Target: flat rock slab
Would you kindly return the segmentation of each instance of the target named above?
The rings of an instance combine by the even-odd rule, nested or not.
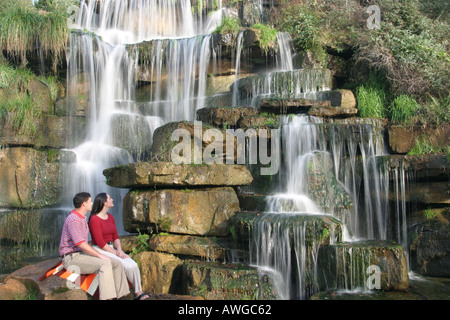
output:
[[[227,126],[236,126],[237,123],[242,117],[252,115],[257,115],[259,111],[255,108],[251,107],[208,107],[197,110],[197,116],[198,120],[208,123],[212,125],[220,127]]]
[[[128,188],[135,187],[174,187],[178,186],[182,187],[197,186],[230,186],[249,185],[253,180],[252,176],[248,169],[244,165],[210,164],[201,164],[197,165],[187,164],[175,164],[171,162],[138,162],[106,169],[103,172],[107,179],[107,184],[114,187]]]
[[[153,235],[149,241],[149,249],[159,252],[164,252],[174,254],[178,254],[190,256],[195,256],[203,258],[209,261],[210,260],[223,259],[225,254],[225,249],[222,245],[224,241],[219,238],[213,237],[204,237],[184,235]]]
[[[276,98],[269,98],[261,100],[260,104],[261,112],[273,112],[278,114],[301,113],[306,113],[310,108],[321,107],[331,107],[331,102],[329,101],[312,100],[301,98],[292,98],[288,99]]]

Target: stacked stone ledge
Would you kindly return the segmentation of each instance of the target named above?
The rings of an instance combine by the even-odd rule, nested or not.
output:
[[[193,124],[188,122],[177,122],[167,124],[155,132],[153,151],[157,150],[162,161],[146,162],[138,162],[105,169],[103,173],[106,177],[107,184],[114,187],[130,189],[123,201],[123,224],[125,230],[132,233],[143,232],[152,234],[148,243],[148,250],[139,253],[133,257],[140,264],[144,291],[156,293],[172,293],[200,296],[210,300],[216,297],[229,298],[230,291],[235,299],[241,299],[245,296],[263,296],[270,299],[275,297],[269,278],[265,277],[264,295],[259,285],[261,278],[256,269],[248,266],[223,266],[228,250],[231,246],[231,218],[240,211],[239,200],[234,187],[251,184],[254,179],[245,165],[225,164],[176,164],[170,161],[168,145],[171,131],[175,128],[189,128]],[[215,271],[222,278],[223,284],[210,290],[206,296],[200,293],[204,281],[197,279],[195,275],[204,268]],[[123,238],[124,247],[129,251],[136,247],[136,237],[132,236]],[[236,284],[236,277],[250,282],[251,292],[246,292],[241,284]]]

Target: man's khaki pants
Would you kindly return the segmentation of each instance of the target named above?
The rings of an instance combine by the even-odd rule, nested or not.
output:
[[[104,300],[116,298],[119,298],[126,295],[130,292],[128,282],[122,265],[119,261],[112,259],[109,261],[94,257],[84,253],[74,253],[63,257],[63,265],[66,270],[71,271],[75,271],[81,274],[87,274],[98,273],[99,277],[99,299]]]

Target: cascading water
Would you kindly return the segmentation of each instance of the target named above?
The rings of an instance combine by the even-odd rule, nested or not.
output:
[[[305,115],[282,116],[282,146],[284,161],[280,168],[280,192],[266,196],[266,211],[256,219],[253,231],[251,259],[253,264],[261,268],[262,272],[277,275],[280,297],[287,299],[303,299],[318,291],[319,285],[316,281],[300,281],[317,273],[317,253],[320,242],[306,242],[300,237],[293,237],[297,233],[301,234],[305,224],[299,225],[294,222],[300,216],[332,216],[342,222],[343,240],[348,243],[363,243],[367,240],[392,240],[402,245],[406,251],[405,171],[401,168],[388,169],[387,165],[379,159],[383,154],[383,138],[376,125],[362,122],[348,123],[324,123],[321,118],[310,117]],[[350,275],[343,275],[338,282],[339,289],[352,290],[365,290],[365,271],[370,265],[371,252],[366,243],[360,247],[342,246],[337,261],[338,267],[349,270]],[[395,200],[393,207],[389,199],[390,180],[394,186]],[[392,208],[393,217],[390,222],[388,213]],[[294,256],[300,262],[293,262]],[[303,256],[299,256],[297,252],[303,252]]]
[[[88,130],[85,142],[70,150],[76,154],[76,161],[65,174],[65,206],[70,207],[73,194],[82,191],[88,191],[94,196],[100,192],[108,192],[117,202],[112,214],[121,215],[121,202],[127,191],[108,187],[105,183],[102,171],[109,167],[146,159],[151,145],[153,131],[166,122],[178,120],[195,120],[195,110],[202,105],[201,99],[204,98],[206,71],[210,57],[210,33],[217,26],[222,16],[221,4],[216,12],[205,19],[196,19],[192,13],[190,0],[173,1],[155,0],[124,0],[86,1],[82,0],[76,24],[80,30],[72,32],[67,54],[68,70],[68,96],[85,98],[86,103],[84,114],[87,120]],[[152,43],[153,48],[147,63],[147,69],[151,71],[152,78],[148,102],[136,103],[136,85],[138,62],[142,62],[138,46],[131,46],[144,41]],[[116,219],[119,231],[124,232],[120,219]],[[192,102],[197,98],[197,106]]]
[[[169,121],[195,120],[196,109],[204,106],[208,66],[216,55],[211,45],[211,33],[222,18],[223,9],[220,2],[218,10],[206,17],[192,15],[190,0],[122,0],[86,1],[82,0],[77,23],[81,31],[72,32],[68,52],[68,96],[82,96],[87,102],[84,110],[88,126],[88,135],[84,142],[71,150],[77,155],[77,161],[66,174],[66,206],[71,207],[70,200],[77,191],[88,191],[94,195],[100,192],[108,192],[116,201],[115,214],[120,216],[122,199],[127,191],[108,187],[102,175],[103,169],[138,160],[145,160],[149,149],[140,143],[151,142],[152,134],[156,128]],[[386,237],[385,203],[379,200],[386,191],[386,176],[379,173],[374,157],[381,153],[368,125],[342,126],[343,130],[324,124],[317,118],[294,116],[282,118],[282,143],[285,156],[281,177],[283,192],[268,197],[268,214],[262,214],[254,228],[251,256],[252,263],[281,280],[277,285],[282,299],[306,298],[317,290],[316,279],[317,254],[321,244],[321,237],[305,237],[306,233],[317,226],[315,218],[336,215],[355,237],[369,239]],[[235,82],[233,104],[257,106],[261,97],[273,96],[315,99],[318,92],[330,89],[331,84],[327,82],[327,70],[293,70],[287,34],[278,34],[279,54],[276,72],[270,72],[258,78],[242,79]],[[347,191],[353,203],[352,210],[341,209],[336,205],[317,201],[317,189],[309,189],[310,172],[325,166],[334,171],[337,189],[341,188]],[[139,77],[144,78],[146,92],[144,101],[137,102],[136,83]],[[292,218],[301,220],[293,227],[284,221]],[[240,84],[250,82],[249,91],[241,90]],[[139,49],[142,44],[148,47],[145,56]],[[363,173],[357,171],[357,161],[362,163]],[[236,60],[236,80],[239,72],[240,61]],[[330,236],[330,243],[339,240],[334,236]],[[121,233],[121,219],[116,219]],[[327,230],[334,230],[333,222]],[[366,217],[361,217],[361,212],[367,212]],[[241,56],[239,47],[237,59]],[[303,218],[313,216],[312,220]]]
[[[285,190],[281,193],[269,196],[267,200],[268,204],[266,210],[268,212],[291,212],[314,213],[320,213],[320,210],[308,194],[308,190],[307,173],[309,166],[314,165],[313,160],[318,149],[318,144],[317,133],[314,124],[310,122],[308,117],[303,117],[295,116],[293,117],[283,117],[282,122],[282,136],[283,138],[282,147],[285,151],[285,166],[283,166],[281,179],[282,179],[281,185],[286,185]],[[314,117],[313,121],[320,121],[320,119]]]

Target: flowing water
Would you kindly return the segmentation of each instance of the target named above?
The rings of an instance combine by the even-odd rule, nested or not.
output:
[[[108,187],[101,172],[106,168],[145,159],[148,155],[154,130],[166,122],[180,120],[195,120],[195,110],[201,106],[205,93],[206,68],[209,64],[210,56],[210,34],[222,19],[222,7],[205,18],[201,15],[193,16],[190,0],[173,1],[167,0],[125,0],[121,1],[105,0],[100,5],[95,1],[82,1],[78,17],[76,23],[80,31],[72,32],[68,48],[68,96],[83,97],[87,102],[84,111],[88,126],[88,135],[85,142],[70,150],[76,154],[77,160],[69,169],[66,175],[65,205],[70,208],[73,195],[80,191],[89,191],[93,196],[100,192],[108,192],[116,200],[113,214],[120,218],[122,200],[127,191]],[[138,62],[143,62],[138,47],[131,49],[129,45],[144,42],[150,42],[153,48],[148,59],[146,69],[150,70],[152,79],[148,94],[149,98],[145,103],[137,104],[135,88],[138,66]],[[123,233],[121,219],[117,217],[118,229]],[[196,98],[197,104],[193,103]]]
[[[85,141],[71,150],[78,159],[65,174],[65,207],[71,207],[71,199],[76,192],[87,191],[94,195],[100,192],[108,192],[115,200],[114,213],[120,233],[125,233],[121,224],[121,201],[128,190],[107,187],[102,171],[106,168],[139,160],[147,160],[153,132],[158,127],[170,121],[195,120],[196,110],[204,106],[208,66],[215,65],[218,53],[212,44],[211,33],[222,20],[225,10],[220,1],[216,9],[206,14],[192,13],[190,0],[103,0],[100,5],[95,1],[82,1],[76,24],[79,30],[71,33],[67,55],[68,71],[67,75],[68,95],[84,99],[88,131]],[[285,152],[280,174],[280,192],[267,197],[267,214],[262,214],[253,229],[253,238],[250,250],[252,263],[275,278],[280,299],[305,299],[317,290],[317,257],[322,238],[306,237],[307,232],[318,225],[317,219],[337,217],[349,231],[344,240],[367,239],[384,239],[388,238],[387,204],[385,195],[389,185],[389,173],[380,169],[375,158],[383,153],[382,141],[369,124],[344,125],[323,123],[321,119],[295,115],[282,118],[282,147]],[[270,96],[316,98],[318,92],[331,89],[326,70],[295,70],[292,63],[292,52],[287,35],[280,32],[277,36],[279,47],[275,70],[255,78],[239,79],[242,48],[242,33],[238,38],[235,58],[235,83],[232,89],[233,105],[258,105],[259,99]],[[316,189],[309,187],[310,174],[324,167],[332,172],[334,190],[345,190],[352,205],[345,208],[318,198]],[[401,200],[397,202],[398,219],[397,236],[401,243],[405,242],[404,204]],[[136,82],[141,77],[145,78],[145,98],[137,99]],[[332,233],[329,237],[331,244],[339,240],[331,226]],[[396,190],[400,197],[405,190],[402,182]],[[142,44],[151,49],[144,54],[139,49]],[[404,172],[399,170],[395,174],[404,181]],[[298,222],[292,226],[289,221],[293,219]],[[248,84],[247,89],[243,90],[242,84]]]
[[[195,120],[197,109],[204,107],[208,67],[213,64],[217,53],[212,44],[211,33],[221,22],[225,9],[220,1],[214,3],[216,10],[201,12],[199,5],[195,14],[189,0],[172,1],[168,0],[104,0],[100,5],[95,1],[82,1],[75,25],[79,31],[72,32],[67,53],[68,72],[67,79],[69,96],[85,98],[86,104],[84,112],[88,126],[88,135],[85,142],[70,150],[76,154],[77,161],[66,173],[65,207],[70,207],[73,195],[80,191],[87,191],[94,195],[100,192],[108,192],[116,200],[113,212],[123,234],[120,215],[121,201],[128,190],[111,188],[106,185],[102,172],[106,168],[135,161],[148,159],[153,131],[158,127],[170,121]],[[280,35],[280,45],[283,56],[278,64],[282,68],[286,68],[286,56],[290,61],[287,35]],[[146,94],[138,100],[136,93],[136,81],[144,78]],[[242,33],[238,42],[235,65],[236,75],[238,79],[242,42]],[[145,45],[146,52],[139,51],[141,45]]]
[[[389,168],[381,158],[385,153],[383,146],[383,136],[374,123],[324,123],[322,119],[303,115],[291,115],[282,117],[282,149],[284,153],[284,161],[280,168],[279,192],[267,196],[266,214],[261,214],[253,229],[251,260],[253,264],[260,267],[262,271],[271,274],[277,273],[280,298],[285,299],[304,299],[318,291],[319,287],[318,279],[312,280],[317,275],[317,254],[321,245],[319,241],[305,241],[304,237],[306,224],[294,224],[298,216],[332,216],[342,222],[343,240],[347,243],[365,243],[361,246],[342,246],[336,263],[349,269],[350,275],[344,275],[339,284],[341,290],[367,290],[365,272],[369,266],[371,252],[365,241],[370,240],[394,240],[407,250],[405,191],[407,187],[408,174],[401,166],[397,168]],[[394,201],[390,202],[389,197],[390,188],[394,190]],[[332,237],[327,245],[335,243],[337,238]],[[339,199],[348,199],[338,204]],[[392,210],[394,219],[389,215]]]

